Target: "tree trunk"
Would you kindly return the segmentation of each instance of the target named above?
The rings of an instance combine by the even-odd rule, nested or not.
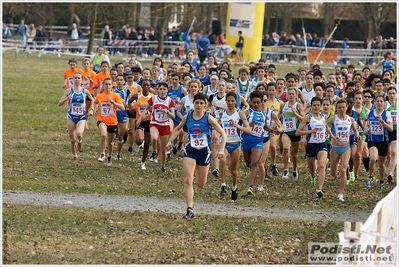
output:
[[[94,7],[94,11],[90,28],[90,37],[88,46],[87,50],[87,54],[91,54],[94,42],[94,40],[96,29],[96,25],[98,9],[98,3],[96,3]]]
[[[329,36],[331,33],[334,27],[334,4],[332,3],[324,3],[324,16],[323,23],[324,35],[325,35]]]
[[[166,7],[167,3],[163,3],[162,6],[162,10],[161,15],[162,13],[161,21],[159,29],[159,34],[158,53],[161,54],[162,54],[164,49],[163,40],[164,42],[164,32],[167,27],[168,20],[167,17],[167,12]]]

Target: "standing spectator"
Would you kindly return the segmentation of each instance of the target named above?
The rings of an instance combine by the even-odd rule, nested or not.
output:
[[[29,49],[35,49],[34,44],[33,42],[35,37],[36,37],[36,29],[34,24],[32,22],[28,28],[26,32],[27,43],[29,47]]]
[[[34,40],[37,44],[38,45],[40,46],[44,44],[46,35],[43,29],[43,26],[39,25],[37,29],[36,30],[36,36]]]
[[[7,38],[12,36],[11,30],[10,29],[7,24],[3,21],[2,36],[4,41],[6,41]]]
[[[82,34],[81,30],[78,29],[76,24],[74,23],[73,22],[72,27],[69,31],[68,29],[68,35],[70,39],[70,41],[76,41],[82,38]],[[71,49],[71,50],[72,53],[77,51],[78,50],[75,48]]]
[[[192,33],[193,29],[192,27],[191,30],[190,28],[187,32],[186,31],[183,35],[185,43],[185,48],[187,53],[190,49],[191,50]]]
[[[319,42],[321,38],[319,39],[316,32],[315,34],[314,32],[313,37],[311,40],[310,46],[313,47],[318,47],[319,43]]]
[[[112,32],[109,28],[109,25],[105,25],[105,26],[101,33],[101,37],[103,44],[104,47],[107,47],[109,42],[111,42],[113,38],[113,36]],[[109,47],[111,48],[108,48],[111,53],[113,50],[113,48]]]
[[[297,60],[300,61],[303,59],[303,56],[301,55],[303,51],[303,48],[300,48],[305,46],[305,45],[304,41],[300,34],[298,34],[297,33],[296,38],[295,46],[300,47],[296,49],[297,56]]]
[[[296,44],[296,39],[294,35],[292,34],[289,35],[287,46],[288,45],[293,47],[291,50],[292,54],[289,54],[288,56],[288,60],[290,61],[295,59],[296,48],[294,48],[294,47]]]
[[[164,50],[162,56],[165,56],[170,58],[174,55],[172,53],[172,48],[171,50],[170,46],[172,43],[173,38],[172,29],[168,29],[165,36],[164,37]]]
[[[348,58],[345,56],[347,56],[347,52],[344,50],[347,50],[349,47],[348,43],[349,39],[346,37],[345,36],[343,43],[342,41],[341,49],[342,49],[341,53],[342,57],[340,61],[340,63],[347,64]]]
[[[387,41],[385,48],[391,50],[395,50],[396,48],[396,42],[395,44],[394,39],[395,38],[391,37],[390,36],[389,41]]]
[[[20,22],[20,23],[17,28],[17,31],[21,46],[23,50],[26,48],[26,38],[27,27],[24,21],[24,19],[23,18]]]
[[[196,44],[198,51],[198,55],[200,60],[200,64],[202,64],[207,57],[208,55],[208,49],[210,44],[210,40],[204,35],[200,36],[202,35],[199,34]]]
[[[239,39],[237,43],[236,44],[236,54],[238,58],[238,62],[240,62],[242,63],[243,58],[242,60],[243,53],[242,52],[244,45],[244,39],[242,35],[242,31],[238,31]]]
[[[158,43],[158,37],[157,37],[154,29],[152,27],[149,31],[149,35],[148,36],[150,43]],[[159,54],[158,49],[158,47],[154,49],[155,48],[150,47],[149,50],[148,54],[153,55],[154,55],[154,56]]]
[[[278,46],[284,46],[288,44],[288,38],[286,32],[282,31],[280,37],[279,41]],[[281,54],[280,56],[280,60],[282,60],[286,61],[286,56],[285,54]]]
[[[217,35],[217,39],[216,41],[218,45],[223,45],[225,44],[225,40],[224,35],[225,33],[223,29],[219,35]]]

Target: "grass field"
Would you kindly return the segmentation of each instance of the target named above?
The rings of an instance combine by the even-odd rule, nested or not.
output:
[[[193,222],[181,221],[181,215],[159,214],[132,214],[120,212],[102,212],[69,208],[57,208],[3,205],[3,227],[7,222],[7,251],[3,253],[3,263],[24,264],[132,264],[192,263],[205,264],[247,264],[306,263],[306,243],[310,241],[337,241],[337,233],[342,230],[342,223],[255,219],[240,220],[229,218],[203,216]],[[141,156],[128,154],[126,144],[122,151],[123,160],[119,162],[115,160],[110,168],[98,162],[100,136],[93,118],[89,120],[89,128],[84,134],[85,152],[81,154],[77,165],[73,165],[66,125],[66,106],[58,107],[57,103],[62,95],[63,73],[71,56],[46,54],[39,58],[34,54],[19,53],[17,59],[14,52],[4,52],[3,60],[3,190],[16,190],[42,192],[87,193],[119,195],[133,195],[153,197],[183,199],[182,156],[176,156],[167,165],[167,173],[161,173],[158,164],[147,162],[147,171],[138,169]],[[249,197],[244,196],[249,173],[242,160],[239,173],[239,188],[242,192],[236,205],[241,206],[273,207],[312,210],[371,212],[376,202],[390,192],[394,185],[387,185],[385,192],[375,188],[365,188],[363,182],[366,178],[363,172],[359,181],[346,187],[345,203],[337,202],[338,182],[330,178],[325,185],[325,198],[315,199],[315,188],[309,184],[306,160],[300,160],[300,179],[296,183],[290,180],[282,181],[280,175],[265,181],[266,192]],[[220,182],[210,174],[205,190],[196,190],[195,201],[219,203],[228,203],[229,199],[219,198]],[[290,71],[295,72],[299,66],[277,64],[277,74],[281,76]],[[278,166],[282,169],[282,160],[278,154]],[[122,58],[111,58],[113,64]],[[277,253],[279,245],[284,253]],[[302,148],[299,154],[301,159],[304,153]],[[110,220],[123,223],[114,225]]]

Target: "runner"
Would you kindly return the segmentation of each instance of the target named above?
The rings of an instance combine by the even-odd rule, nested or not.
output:
[[[226,83],[223,79],[218,82],[218,92],[214,94],[209,96],[208,106],[207,108],[211,110],[211,115],[219,122],[223,113],[227,108],[227,104],[225,99],[226,93]],[[212,131],[212,155],[214,159],[214,169],[212,173],[215,177],[219,177],[220,173],[219,166],[219,161],[215,154],[219,149],[219,141],[220,137],[217,131],[214,128]]]
[[[393,130],[392,132],[388,132],[389,142],[389,165],[388,174],[389,172],[387,179],[388,183],[392,183],[393,177],[393,173],[395,172],[397,161],[397,102],[396,98],[397,96],[395,87],[389,87],[387,91],[388,99],[386,103],[387,107],[386,110],[390,112],[391,114],[393,125]]]
[[[316,166],[317,164],[318,176],[318,184],[316,192],[317,197],[321,198],[323,195],[323,191],[322,191],[325,179],[326,173],[326,166],[328,151],[326,140],[326,121],[324,115],[320,115],[320,108],[322,103],[321,99],[317,97],[313,97],[310,103],[311,106],[310,113],[304,116],[296,132],[296,136],[300,136],[307,135],[306,157],[311,177],[311,184],[316,186]],[[306,125],[308,129],[304,129]]]
[[[390,111],[385,110],[385,100],[383,96],[377,95],[375,99],[375,108],[367,112],[365,120],[365,129],[367,129],[368,136],[367,143],[369,151],[370,156],[369,169],[369,179],[366,183],[366,187],[370,187],[374,181],[374,174],[376,161],[378,160],[379,171],[380,187],[382,189],[384,189],[384,181],[385,163],[387,155],[388,155],[389,141],[388,131],[391,132],[393,131],[393,127],[392,118]]]
[[[83,147],[82,140],[85,127],[85,123],[87,115],[92,117],[93,113],[93,102],[94,100],[89,91],[84,89],[82,86],[82,80],[83,76],[80,72],[76,72],[73,76],[74,82],[73,86],[65,91],[58,104],[60,107],[68,101],[67,123],[68,133],[70,138],[71,144],[71,148],[73,156],[73,162],[77,164],[78,158],[76,144],[76,140],[79,152],[83,152]],[[86,99],[89,99],[91,102],[91,107],[88,113],[86,111]]]
[[[226,145],[224,151],[226,157],[221,159],[220,162],[221,166],[220,169],[221,183],[222,181],[220,195],[225,197],[226,193],[226,158],[230,156],[229,168],[231,175],[232,179],[231,200],[235,201],[238,197],[237,187],[238,177],[238,166],[240,158],[241,152],[241,132],[251,133],[251,130],[249,124],[243,111],[237,108],[237,94],[234,92],[228,92],[226,95],[227,110],[224,111],[221,120],[221,124],[226,134]]]
[[[132,102],[136,102],[134,109],[135,109],[135,113],[136,117],[135,121],[136,125],[135,129],[135,139],[137,147],[144,142],[142,157],[140,164],[140,170],[146,170],[145,162],[149,151],[149,146],[151,142],[150,128],[149,128],[151,116],[150,111],[144,112],[148,106],[148,100],[154,95],[150,91],[150,80],[143,80],[142,87],[142,93],[137,93],[130,97],[129,102],[128,100],[130,106]],[[156,150],[154,154],[157,154]],[[153,157],[154,162],[155,157]]]
[[[186,146],[183,159],[184,181],[184,191],[187,207],[186,215],[182,218],[189,219],[194,218],[194,202],[193,204],[194,192],[193,183],[195,170],[197,170],[197,185],[199,188],[203,188],[207,182],[211,153],[210,147],[211,139],[211,127],[214,127],[221,135],[220,149],[217,154],[218,159],[223,159],[225,156],[223,151],[226,144],[226,134],[215,118],[209,115],[205,110],[207,99],[205,95],[201,93],[197,93],[194,98],[194,109],[183,118],[181,123],[174,129],[170,137],[171,137],[165,149],[170,150],[173,145],[172,140],[175,139],[185,124],[188,132],[188,143]]]
[[[357,140],[357,149],[354,155],[354,172],[352,176],[349,172],[349,174],[350,178],[354,178],[355,182],[358,178],[360,170],[360,168],[362,160],[362,155],[365,145],[366,136],[364,132],[364,119],[366,115],[367,111],[367,109],[362,105],[363,103],[363,96],[362,92],[358,91],[357,90],[354,94],[354,99],[355,103],[353,107],[353,112],[357,114],[356,115],[357,120],[355,120],[359,134],[361,138]]]
[[[253,187],[259,167],[264,145],[263,146],[264,132],[265,132],[264,128],[266,121],[266,114],[262,111],[261,106],[263,99],[263,95],[258,91],[252,91],[249,97],[252,107],[244,112],[251,128],[251,133],[249,134],[244,132],[242,135],[242,150],[244,155],[244,159],[247,167],[250,168],[249,183],[247,193],[249,195],[253,195]],[[263,175],[262,179],[264,179],[264,172]]]
[[[345,113],[348,107],[346,100],[342,98],[337,101],[336,109],[337,113],[335,116],[330,118],[327,122],[327,126],[326,128],[328,133],[332,138],[330,158],[331,174],[332,177],[335,178],[337,174],[338,164],[340,160],[340,172],[339,191],[338,198],[340,201],[344,201],[344,197],[343,195],[346,184],[346,174],[350,157],[350,145],[349,147],[350,128],[352,128],[355,133],[355,136],[360,139],[354,120]],[[332,130],[330,130],[330,126],[332,126]]]
[[[117,137],[118,141],[116,158],[118,161],[122,160],[121,152],[123,145],[127,140],[128,135],[127,130],[127,112],[126,108],[128,105],[128,96],[130,95],[130,91],[125,87],[125,79],[123,74],[118,74],[116,79],[117,81],[117,86],[114,91],[121,96],[122,101],[125,108],[124,110],[117,110],[116,112],[118,124],[117,127]]]
[[[116,113],[117,109],[124,110],[125,107],[121,98],[119,94],[113,92],[112,87],[112,83],[111,78],[105,78],[103,82],[103,92],[98,94],[95,100],[97,117],[97,125],[101,135],[100,143],[100,147],[101,153],[98,161],[102,162],[105,160],[105,156],[106,142],[108,149],[107,161],[107,165],[109,168],[112,164],[112,158],[111,158],[115,135],[116,135],[117,127],[118,122]]]
[[[166,152],[165,148],[169,139],[171,131],[171,127],[169,118],[175,118],[175,102],[168,95],[169,88],[167,83],[162,82],[158,84],[158,95],[155,95],[148,100],[148,105],[142,113],[143,114],[148,114],[149,110],[152,108],[150,126],[149,124],[151,137],[153,143],[157,141],[160,137],[161,159],[161,171],[165,173],[167,168],[165,167],[166,161]]]
[[[289,175],[288,163],[288,159],[290,156],[290,151],[293,165],[292,178],[294,181],[298,181],[299,175],[297,168],[298,154],[300,137],[295,135],[296,130],[304,116],[304,112],[302,104],[297,102],[298,94],[297,96],[298,90],[294,87],[289,87],[287,90],[287,96],[288,102],[285,103],[283,108],[280,111],[278,117],[282,117],[283,121],[284,132],[282,135],[281,139],[283,147],[283,157],[284,171],[281,179],[288,179]]]

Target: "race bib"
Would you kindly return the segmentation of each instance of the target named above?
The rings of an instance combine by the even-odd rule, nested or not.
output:
[[[167,114],[165,114],[162,110],[162,108],[158,109],[156,109],[155,112],[155,116],[157,121],[159,122],[163,122],[168,121]]]
[[[142,114],[142,113],[146,108],[146,106],[144,105],[142,106],[140,106],[139,109],[139,113]],[[143,120],[145,118],[151,117],[150,116],[150,114],[144,114],[146,115],[142,115]]]
[[[376,135],[382,135],[384,133],[384,129],[383,125],[379,122],[373,121],[371,121],[370,130],[371,134]]]
[[[112,104],[108,104],[102,103],[101,106],[101,115],[104,116],[113,116],[114,112],[114,110]]]
[[[287,132],[294,131],[296,130],[296,126],[295,119],[294,117],[287,117],[289,118],[284,118],[283,123],[284,121],[284,131]]]
[[[72,103],[71,110],[71,115],[78,116],[80,116],[84,114],[84,107],[82,103]]]
[[[200,149],[208,146],[208,144],[207,137],[205,133],[201,133],[203,134],[191,134],[190,137],[191,143],[190,141],[191,147],[192,147],[196,149]]]
[[[68,79],[69,83],[69,86],[72,87],[73,87],[74,83],[73,77],[69,77]]]
[[[255,122],[255,124],[252,128],[252,135],[257,136],[255,137],[259,137],[262,136],[263,130],[263,123],[261,123]]]
[[[227,137],[235,137],[237,134],[237,129],[234,127],[228,127],[224,126],[224,129]],[[228,125],[230,125],[229,122]]]
[[[397,111],[391,111],[390,110],[391,114],[393,125],[396,125]]]

